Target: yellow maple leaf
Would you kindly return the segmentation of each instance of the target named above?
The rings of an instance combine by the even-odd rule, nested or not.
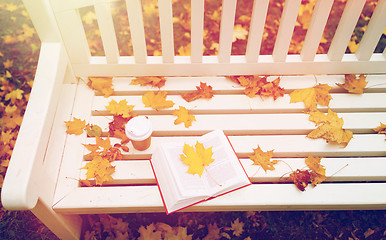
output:
[[[71,134],[79,135],[83,133],[83,132],[86,127],[86,122],[85,120],[81,120],[74,117],[74,120],[70,121],[65,121],[65,123],[67,127],[66,133]]]
[[[353,136],[353,133],[350,131],[342,128],[344,123],[343,119],[338,117],[336,112],[334,112],[329,108],[327,115],[318,111],[313,112],[309,113],[310,115],[309,120],[314,122],[317,125],[319,125],[318,128],[309,133],[307,137],[312,139],[321,138],[325,139],[328,143],[332,143],[341,144],[345,146],[349,143]]]
[[[183,56],[190,56],[191,54],[191,45],[190,43],[185,46],[181,46],[178,50],[178,55]]]
[[[5,101],[11,100],[12,103],[14,103],[18,100],[20,100],[24,97],[23,96],[24,91],[20,89],[17,89],[5,95]]]
[[[245,40],[248,34],[248,31],[244,28],[243,27],[241,24],[236,24],[233,31],[233,37],[232,42],[234,42],[238,40],[236,39]]]
[[[305,160],[306,165],[310,168],[310,175],[311,185],[315,187],[318,184],[322,183],[327,178],[325,175],[325,168],[324,166],[320,164],[320,162],[322,158],[320,157],[314,157],[310,154]]]
[[[137,77],[131,81],[130,85],[150,86],[160,88],[164,86],[166,81],[166,78],[161,76],[147,76],[143,77]]]
[[[110,96],[114,93],[114,89],[111,87],[113,86],[112,81],[112,77],[89,77],[89,80],[87,84],[91,89],[96,90],[104,94],[104,97],[108,97]]]
[[[87,169],[86,178],[86,180],[91,179],[95,179],[96,185],[102,185],[104,182],[108,181],[112,181],[113,179],[111,175],[115,172],[115,166],[112,166],[109,160],[105,159],[100,156],[95,156],[92,161],[88,162],[82,169]]]
[[[301,25],[303,29],[308,29],[311,19],[315,2],[316,1],[312,0],[309,3],[305,4],[301,4],[299,11],[298,17],[297,19],[298,21]]]
[[[254,153],[254,154],[248,156],[254,162],[253,165],[258,165],[260,166],[265,170],[263,171],[272,170],[276,169],[272,166],[278,163],[278,160],[272,160],[271,162],[272,155],[273,157],[273,151],[275,150],[271,150],[266,152],[262,151],[262,150],[259,146],[255,149],[253,149]]]
[[[7,59],[4,63],[3,61],[4,68],[7,69],[11,68],[13,65],[13,60],[11,60]]]
[[[160,240],[162,239],[161,234],[163,233],[160,231],[156,231],[156,229],[153,223],[152,223],[146,227],[142,226],[138,229],[139,234],[140,232],[140,238],[139,236],[138,240],[151,240],[149,239],[156,240]]]
[[[84,22],[89,25],[93,23],[93,21],[97,19],[97,18],[95,13],[91,11],[87,12],[85,15],[84,14],[82,18],[83,22]]]
[[[114,99],[110,101],[108,106],[106,106],[106,109],[109,110],[110,113],[114,115],[120,115],[125,118],[130,118],[135,116],[135,115],[133,111],[134,105],[128,105],[127,101],[124,99],[120,101],[117,103]]]
[[[179,106],[179,109],[175,109],[172,114],[175,116],[177,116],[177,118],[174,122],[175,125],[179,124],[183,122],[186,128],[190,127],[192,125],[192,121],[196,121],[196,119],[194,115],[189,114],[189,112],[185,107]]]
[[[182,161],[187,165],[189,165],[189,168],[187,172],[191,174],[199,174],[199,176],[201,176],[203,172],[205,166],[210,166],[208,165],[214,161],[212,157],[213,154],[212,147],[205,149],[202,143],[199,143],[197,140],[195,147],[191,146],[187,144],[184,144],[183,152],[185,155],[181,154],[180,156]]]
[[[152,91],[148,92],[147,92],[142,96],[142,100],[145,106],[146,107],[150,107],[157,110],[160,109],[169,108],[173,106],[174,106],[174,102],[170,100],[166,100],[167,94],[167,92],[165,91],[159,91],[156,93],[155,93]]]
[[[359,78],[358,78],[353,74],[346,74],[345,77],[345,82],[346,83],[342,84],[337,83],[338,86],[347,90],[348,92],[358,94],[363,94],[364,90],[365,89],[368,82],[366,82],[366,76],[365,76],[362,74],[359,75]]]
[[[290,102],[293,103],[300,102],[304,102],[305,108],[308,110],[312,111],[316,110],[317,106],[317,104],[319,104],[323,106],[328,106],[330,101],[332,98],[328,91],[330,91],[332,87],[326,84],[317,84],[319,85],[313,87],[302,89],[298,89],[293,91],[290,95],[291,99]]]

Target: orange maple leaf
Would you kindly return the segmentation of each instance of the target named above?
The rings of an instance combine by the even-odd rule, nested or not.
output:
[[[189,114],[189,112],[185,107],[179,106],[179,109],[175,109],[172,114],[175,116],[177,116],[177,118],[174,122],[175,125],[179,124],[183,122],[186,128],[190,127],[192,125],[192,121],[196,121],[196,119],[194,115]]]
[[[101,138],[97,136],[96,139],[96,144],[82,144],[91,152],[84,156],[87,159],[93,158],[97,156],[101,156],[102,158],[106,159],[111,162],[113,161],[122,159],[122,155],[119,149],[111,145],[110,138],[108,137],[105,139]]]
[[[108,97],[112,95],[114,93],[114,89],[111,87],[113,86],[112,81],[112,77],[88,77],[89,80],[87,84],[91,89],[96,90],[104,94],[104,97]]]
[[[202,143],[199,143],[197,140],[195,147],[191,146],[187,144],[184,144],[183,152],[185,155],[181,154],[180,157],[183,162],[187,165],[189,165],[188,171],[187,172],[194,175],[195,174],[199,174],[199,176],[201,176],[203,172],[205,166],[210,166],[208,165],[214,161],[212,157],[213,154],[212,147],[205,149]]]
[[[124,118],[130,118],[135,116],[136,115],[133,111],[134,105],[128,105],[127,101],[124,99],[120,101],[117,103],[114,99],[110,101],[108,106],[106,106],[106,109],[109,110],[110,113],[114,115],[120,115]]]
[[[257,165],[261,166],[264,170],[265,171],[269,170],[273,170],[275,169],[274,165],[278,163],[278,160],[272,160],[271,162],[272,155],[273,157],[273,151],[275,150],[271,150],[266,152],[262,151],[260,147],[258,145],[258,148],[254,149],[253,148],[254,154],[248,156],[254,162],[253,165]]]
[[[236,83],[237,83],[242,86],[245,87],[244,92],[244,94],[251,98],[256,97],[254,96],[273,97],[275,101],[278,97],[279,97],[283,96],[285,90],[279,86],[280,81],[280,77],[276,78],[274,81],[270,82],[267,81],[267,77],[263,77],[250,75],[246,75],[242,76],[233,76],[227,77],[231,80]]]
[[[299,89],[295,90],[291,93],[290,94],[291,99],[290,102],[293,103],[300,102],[304,102],[305,108],[310,111],[315,111],[317,108],[317,104],[319,104],[323,106],[328,106],[330,101],[332,98],[329,92],[329,91],[333,88],[326,84],[319,84],[316,86],[312,87],[303,89]]]
[[[166,81],[166,79],[165,77],[153,76],[145,76],[143,77],[137,77],[131,81],[130,85],[131,85],[150,86],[160,88],[164,86]]]
[[[115,137],[120,139],[122,140],[121,142],[122,144],[126,143],[130,141],[126,135],[125,132],[125,127],[126,123],[131,119],[129,118],[124,118],[120,115],[113,115],[113,122],[112,120],[109,124],[109,134],[111,137]]]
[[[373,129],[373,130],[379,134],[386,134],[386,124],[383,124],[381,121],[380,126],[377,127]]]
[[[314,157],[310,154],[305,160],[306,165],[309,167],[310,171],[310,178],[312,186],[314,186],[314,187],[318,184],[322,182],[326,179],[325,172],[326,171],[324,166],[320,164],[320,162],[322,158],[320,157]]]
[[[95,179],[96,185],[101,185],[105,182],[107,181],[111,181],[114,179],[110,176],[115,172],[115,166],[112,166],[109,160],[105,159],[100,156],[96,156],[82,168],[80,169],[87,169],[86,178],[86,180],[93,179]]]
[[[336,112],[333,112],[330,108],[326,115],[320,111],[310,112],[309,120],[315,123],[318,127],[318,128],[309,133],[307,137],[314,139],[318,138],[322,138],[329,142],[333,143],[342,144],[345,146],[349,143],[353,136],[353,133],[350,131],[342,128],[344,123],[343,119],[338,117]]]
[[[67,127],[66,133],[71,134],[79,135],[83,133],[83,132],[86,127],[86,122],[85,120],[81,120],[77,118],[74,117],[74,120],[70,121],[65,121],[65,123]]]
[[[348,92],[358,94],[363,94],[364,90],[365,89],[368,82],[365,81],[367,77],[362,74],[359,75],[359,78],[355,78],[357,77],[353,74],[346,74],[345,77],[345,82],[346,83],[342,84],[337,83],[338,86],[347,90]]]
[[[194,101],[195,100],[201,98],[209,99],[213,97],[213,94],[214,92],[211,86],[206,84],[207,83],[200,82],[200,86],[196,86],[197,90],[194,91],[189,93],[180,93],[180,94],[184,100],[185,100],[188,102]]]
[[[173,106],[174,104],[174,102],[170,100],[166,100],[167,94],[167,92],[165,91],[159,91],[155,94],[154,92],[150,91],[151,92],[147,92],[142,96],[142,100],[145,105],[145,107],[150,107],[157,110],[160,109],[169,108]]]

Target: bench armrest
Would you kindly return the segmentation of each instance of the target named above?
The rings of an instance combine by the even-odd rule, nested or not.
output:
[[[11,210],[23,210],[32,209],[36,204],[41,195],[52,194],[47,192],[54,188],[46,185],[55,186],[55,180],[45,179],[44,176],[48,176],[43,165],[46,147],[49,140],[51,128],[63,81],[67,64],[67,57],[61,43],[44,43],[43,41],[41,48],[37,70],[29,101],[24,116],[5,178],[1,194],[2,203],[5,208]]]

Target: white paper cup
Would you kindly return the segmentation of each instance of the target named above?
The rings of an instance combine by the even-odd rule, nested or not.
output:
[[[151,142],[152,126],[151,121],[145,116],[138,116],[129,120],[125,127],[125,132],[127,136],[132,142],[134,148],[141,151],[145,150],[150,147]]]

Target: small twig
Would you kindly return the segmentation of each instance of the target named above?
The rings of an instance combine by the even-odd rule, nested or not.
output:
[[[333,174],[330,176],[326,178],[326,180],[332,177],[342,170],[348,166],[348,164],[347,164],[341,168]]]
[[[210,174],[206,168],[204,166],[204,168],[206,172],[210,178],[211,179],[219,186],[221,187],[222,185],[217,182]]]

